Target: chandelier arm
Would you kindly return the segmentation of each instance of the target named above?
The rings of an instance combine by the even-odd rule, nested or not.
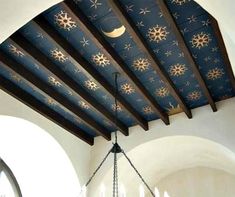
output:
[[[147,188],[153,197],[155,197],[155,195],[153,191],[152,191],[150,187],[146,182],[142,176],[134,165],[126,154],[122,148],[122,151],[121,151],[125,157],[128,161],[131,166],[135,171],[140,178],[141,180]]]
[[[85,187],[87,187],[95,176],[102,166],[107,159],[111,152],[112,152],[113,148],[113,146],[108,152],[104,158],[101,162],[100,164],[93,173],[92,175],[88,180],[85,185]],[[79,195],[79,197],[80,197],[83,191],[82,188]]]

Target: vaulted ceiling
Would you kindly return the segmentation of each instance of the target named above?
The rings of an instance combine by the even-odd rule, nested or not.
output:
[[[144,130],[148,130],[148,122],[160,118],[166,125],[170,124],[169,116],[178,113],[185,113],[187,118],[192,118],[191,109],[209,104],[213,112],[217,111],[216,102],[235,96],[235,80],[218,25],[215,19],[193,1],[189,0],[76,0],[68,0],[52,7],[28,23],[0,45],[0,86],[5,91],[78,137],[92,145],[96,136],[103,136],[106,140],[111,140],[111,132],[116,131],[114,113],[115,107],[114,102],[115,90],[113,73],[119,72],[118,116],[117,127],[124,135],[128,135],[128,127],[139,124]]]

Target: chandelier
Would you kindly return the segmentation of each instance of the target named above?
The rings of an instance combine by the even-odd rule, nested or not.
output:
[[[121,197],[119,194],[118,172],[117,154],[122,154],[126,159],[135,172],[139,177],[143,184],[147,189],[151,195],[151,196],[155,197],[159,197],[159,193],[157,189],[155,187],[155,192],[153,192],[142,176],[132,162],[120,145],[118,143],[117,134],[117,130],[115,130],[114,136],[114,140],[112,148],[110,149],[100,164],[96,169],[83,187],[80,193],[79,197],[83,197],[86,196],[86,189],[93,179],[99,170],[105,162],[111,153],[112,155],[113,153],[113,178],[112,193],[112,197]],[[119,74],[120,73],[116,72],[112,74],[114,74],[115,88],[115,125],[117,129],[118,111],[117,97],[118,95],[118,78]],[[144,197],[144,188],[140,186],[140,197]],[[164,196],[166,196],[165,193]]]

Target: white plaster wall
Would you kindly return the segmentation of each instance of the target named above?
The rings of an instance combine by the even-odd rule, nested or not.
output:
[[[63,148],[67,154],[71,161],[76,171],[80,183],[83,184],[87,179],[89,172],[90,157],[90,153],[91,147],[87,144],[79,139],[44,117],[15,99],[4,92],[0,90],[0,115],[6,115],[10,116],[17,117],[27,120],[37,125],[43,129],[56,139]]]
[[[17,30],[43,11],[56,4],[62,1],[63,0],[0,0],[0,43],[1,43]]]
[[[151,177],[151,172],[157,172],[160,178],[167,176],[171,172],[176,171],[190,165],[198,166],[202,160],[204,166],[208,165],[212,167],[216,166],[220,169],[231,169],[231,172],[235,173],[235,163],[234,161],[235,145],[234,141],[235,137],[235,125],[234,120],[235,98],[234,98],[217,103],[218,108],[218,112],[213,113],[209,106],[198,108],[193,110],[193,119],[189,119],[182,113],[170,117],[172,123],[168,126],[164,125],[161,120],[150,122],[150,131],[144,132],[138,125],[130,129],[130,136],[125,137],[121,134],[118,135],[120,144],[122,146],[135,162],[136,166],[142,170],[144,177],[146,176],[151,185],[153,186],[154,177]],[[187,140],[183,141],[177,145],[170,142],[169,146],[161,144],[161,146],[151,145],[151,141],[159,140],[171,136],[182,136],[197,137],[208,140],[219,145],[231,151],[229,154],[233,159],[229,162],[224,162],[226,157],[226,151],[220,154],[218,150],[222,150],[222,148],[216,149],[216,146],[203,146],[202,142],[191,143],[192,141],[187,142]],[[95,144],[92,150],[92,155],[91,172],[97,166],[111,146],[111,142],[108,142],[99,137],[95,139]],[[109,171],[112,165],[112,159],[109,159],[105,164],[91,186],[90,190],[91,190],[93,194],[103,181],[109,185],[108,176],[111,176],[111,171]],[[139,180],[127,169],[128,165],[123,162],[123,157],[119,159],[121,167],[124,171],[121,176],[124,176],[124,180],[128,182],[128,187],[132,188],[132,181],[128,179],[130,177],[135,180]],[[150,164],[153,160],[152,156],[164,163],[158,163]],[[146,144],[150,144],[144,151],[141,147],[141,144]],[[230,164],[229,168],[224,166],[220,167],[221,163]],[[157,149],[158,153],[154,154],[147,154],[153,152],[151,151]],[[217,165],[217,158],[220,162],[220,165]],[[188,163],[181,162],[181,160],[188,161]],[[199,162],[197,158],[203,158]],[[211,151],[207,148],[202,147],[210,147]],[[200,149],[202,156],[199,156]],[[136,154],[131,153],[136,150]],[[185,146],[187,143],[189,149]],[[195,144],[197,147],[192,148]],[[214,150],[214,153],[210,152]]]
[[[177,172],[170,175],[159,181],[156,185],[160,192],[160,197],[164,197],[164,191],[167,191],[169,197],[227,197],[234,197],[235,191],[235,176],[221,170],[214,169],[210,168],[200,167],[195,167],[197,168],[185,169]]]

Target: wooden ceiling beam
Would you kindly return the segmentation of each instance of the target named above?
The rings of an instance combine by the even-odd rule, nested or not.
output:
[[[161,0],[156,0],[156,2],[161,10],[166,21],[176,37],[179,44],[179,48],[181,49],[191,68],[199,84],[203,91],[203,92],[207,99],[213,111],[215,112],[218,110],[217,109],[216,105],[206,84],[198,68],[198,66],[193,57],[191,53],[189,48],[188,48],[184,39],[175,21],[175,20],[171,14],[165,2]]]
[[[161,64],[150,47],[148,45],[144,37],[143,37],[134,23],[126,12],[125,9],[118,0],[110,0],[109,3],[113,11],[117,16],[128,32],[132,37],[132,38],[140,49],[146,54],[153,68],[164,82],[169,90],[171,94],[175,99],[177,101],[181,108],[189,118],[192,118],[192,114],[190,109],[189,109],[181,96],[179,92],[169,77],[165,70],[161,68]]]
[[[34,20],[39,26],[42,30],[46,32],[46,33],[52,39],[77,62],[80,66],[81,71],[87,76],[96,80],[100,85],[102,87],[113,97],[115,97],[115,91],[113,87],[109,83],[85,58],[63,37],[45,20],[43,16],[39,16],[34,19]],[[148,122],[143,118],[140,115],[120,94],[117,94],[117,99],[121,107],[129,113],[132,117],[144,130],[148,130]]]
[[[61,115],[55,111],[54,111],[49,107],[40,101],[30,94],[18,87],[12,82],[6,78],[2,76],[0,78],[0,89],[1,89],[5,92],[29,107],[33,109],[40,114],[66,130],[77,137],[89,144],[92,145],[94,144],[94,138],[86,133],[75,125],[74,123],[68,120]]]
[[[16,32],[11,37],[12,40],[24,50],[32,57],[38,61],[43,66],[57,76],[59,80],[64,82],[67,86],[73,90],[82,98],[92,107],[92,109],[101,114],[111,122],[115,125],[115,117],[112,113],[107,110],[103,106],[84,90],[84,88],[80,85],[72,78],[67,74],[49,58],[46,56],[38,49],[30,43],[27,39],[23,37],[20,33]],[[129,136],[128,127],[123,124],[119,119],[116,124],[118,129],[119,129],[124,135]]]
[[[131,70],[125,62],[116,52],[112,47],[105,39],[92,23],[89,20],[77,6],[73,1],[67,0],[64,2],[66,3],[61,3],[69,12],[78,24],[79,28],[95,43],[98,48],[102,49],[102,51],[107,58],[108,58],[118,71],[132,83],[135,89],[145,100],[151,107],[156,114],[161,118],[164,123],[168,125],[169,123],[169,118],[167,114],[161,107],[157,102],[155,99],[148,91],[138,78]]]
[[[40,79],[37,75],[28,70],[22,65],[16,61],[14,60],[6,54],[4,52],[0,51],[0,61],[6,66],[12,69],[13,70],[36,87],[55,100],[73,113],[80,119],[92,128],[100,135],[104,137],[107,140],[111,140],[111,135],[109,131],[101,125],[97,123],[94,119],[84,112],[78,107],[73,103],[69,101],[66,97],[58,92],[48,84]]]
[[[226,48],[223,38],[223,37],[220,30],[219,25],[215,18],[211,16],[210,19],[211,25],[214,31],[215,36],[216,36],[219,48],[220,51],[224,60],[225,64],[226,70],[229,76],[233,89],[234,91],[235,89],[235,79],[231,64]]]

